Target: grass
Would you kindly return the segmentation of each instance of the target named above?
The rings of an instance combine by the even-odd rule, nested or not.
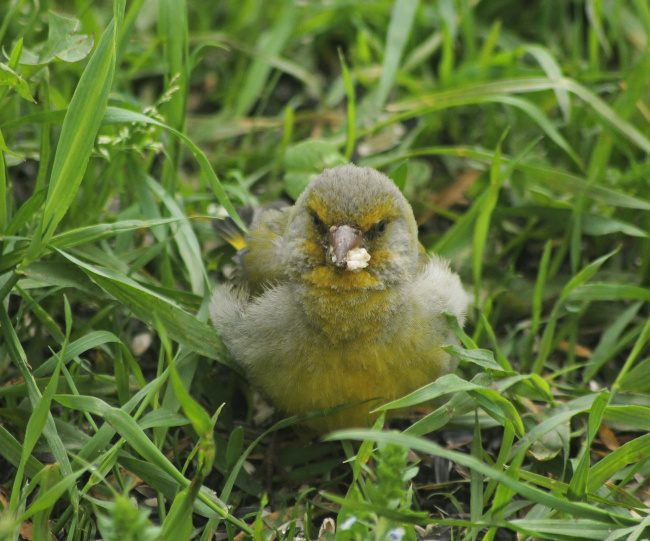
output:
[[[5,54],[0,67],[0,328],[0,539],[241,539],[310,539],[336,537],[340,539],[564,539],[638,540],[650,538],[650,239],[650,8],[645,0],[512,2],[418,1],[278,2],[272,10],[260,0],[186,3],[181,0],[66,2],[13,0],[0,6],[0,40]],[[463,346],[449,349],[460,361],[459,370],[382,409],[414,406],[413,419],[393,423],[391,430],[348,430],[309,441],[293,429],[297,419],[270,421],[208,323],[210,289],[228,277],[234,250],[214,233],[209,218],[222,211],[238,221],[234,208],[297,195],[319,170],[349,160],[388,172],[412,202],[424,246],[450,260],[475,300],[465,330],[456,329]],[[285,472],[266,471],[264,457],[278,452]]]

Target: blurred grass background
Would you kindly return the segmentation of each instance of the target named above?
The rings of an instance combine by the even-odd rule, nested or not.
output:
[[[522,4],[504,0],[237,2],[11,0],[0,4],[0,254],[0,539],[99,539],[317,539],[648,539],[650,456],[650,239],[650,7],[646,0],[539,0]],[[411,420],[392,424],[395,432],[351,431],[320,441],[307,439],[291,427],[296,419],[274,422],[230,361],[206,319],[211,287],[229,277],[234,249],[214,233],[210,217],[237,216],[233,208],[295,197],[321,169],[350,161],[384,170],[401,186],[414,207],[423,245],[449,259],[475,300],[457,355],[460,369],[405,401],[419,407]],[[278,456],[284,468],[270,468],[268,456]]]

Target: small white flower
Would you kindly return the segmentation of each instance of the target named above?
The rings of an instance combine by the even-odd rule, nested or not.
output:
[[[387,537],[390,541],[401,541],[404,536],[406,532],[404,528],[400,527],[398,527],[389,531]]]
[[[356,523],[358,519],[354,516],[350,516],[341,524],[340,529],[344,531],[350,529],[354,523]]]

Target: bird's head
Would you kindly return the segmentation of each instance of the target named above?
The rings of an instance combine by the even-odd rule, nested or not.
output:
[[[392,181],[380,172],[370,168],[362,168],[352,165],[345,165],[326,170],[312,181],[297,201],[289,218],[285,263],[287,271],[292,275],[325,287],[357,289],[381,289],[409,278],[417,268],[418,254],[417,226],[410,205]]]

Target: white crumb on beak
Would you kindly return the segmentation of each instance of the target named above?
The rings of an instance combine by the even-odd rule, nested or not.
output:
[[[364,268],[368,265],[368,261],[372,258],[365,248],[354,248],[348,252],[347,257],[347,269],[352,271]]]

